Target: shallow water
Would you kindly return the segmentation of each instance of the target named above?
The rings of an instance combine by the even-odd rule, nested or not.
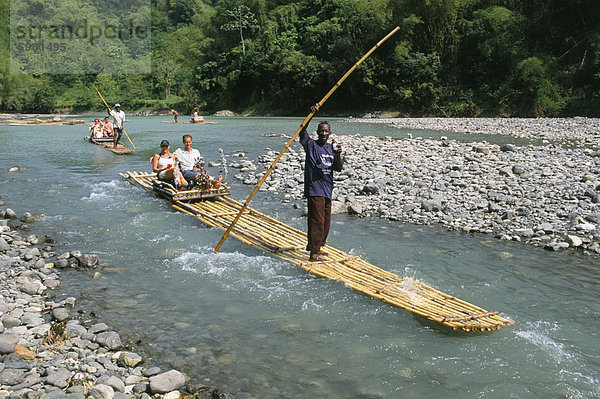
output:
[[[86,127],[0,127],[3,155],[0,161],[1,199],[19,214],[28,211],[45,213],[46,217],[32,225],[33,231],[50,235],[66,248],[100,254],[103,278],[93,281],[87,272],[68,271],[62,274],[63,289],[58,296],[75,295],[83,307],[116,329],[131,342],[140,341],[151,363],[178,368],[192,379],[240,397],[273,398],[409,398],[441,396],[461,398],[600,397],[598,334],[600,315],[598,259],[569,252],[555,253],[513,242],[506,243],[486,236],[444,231],[436,226],[422,227],[381,220],[334,216],[330,244],[400,275],[418,279],[438,289],[514,320],[516,324],[492,333],[471,335],[449,331],[421,320],[407,312],[352,291],[339,282],[314,277],[299,268],[229,238],[218,255],[212,252],[223,231],[205,227],[191,216],[175,212],[165,202],[124,181],[117,173],[129,170],[150,170],[149,159],[164,137],[176,148],[183,133],[191,133],[206,161],[218,161],[218,147],[229,155],[243,149],[254,160],[268,148],[279,151],[299,124],[302,118],[220,118],[218,125],[177,125],[160,123],[166,117],[132,118],[126,129],[137,147],[134,156],[118,156],[81,140]],[[298,209],[281,202],[277,194],[258,192],[251,206],[301,230],[306,224]],[[333,132],[406,138],[408,131],[377,125],[332,121]],[[243,202],[253,187],[238,184],[229,169],[233,197]],[[436,132],[411,132],[414,136],[435,137]],[[23,169],[17,173],[6,173],[15,164]],[[448,138],[468,139],[448,132]]]

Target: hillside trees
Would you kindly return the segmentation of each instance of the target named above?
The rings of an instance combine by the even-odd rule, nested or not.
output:
[[[56,109],[95,110],[98,102],[88,88],[93,81],[129,108],[169,104],[189,111],[196,104],[206,111],[228,108],[236,111],[276,114],[299,114],[320,99],[348,68],[384,35],[397,25],[402,29],[380,48],[348,78],[326,105],[331,112],[397,111],[404,115],[476,116],[483,115],[529,116],[596,115],[600,114],[600,2],[593,0],[562,1],[484,0],[151,0],[152,41],[136,41],[123,46],[105,41],[84,53],[74,48],[43,61],[56,68],[68,66],[76,56],[86,62],[84,70],[69,69],[67,74],[12,74],[9,68],[10,50],[8,25],[2,24],[0,50],[0,111],[39,111]],[[44,8],[54,3],[46,0],[33,3],[19,3],[18,7],[41,7],[35,15],[39,19],[66,23],[84,15],[93,15],[99,1],[67,1],[55,4],[62,11],[50,12]],[[139,7],[125,14],[139,25],[144,25],[149,15],[142,1]],[[140,72],[146,54],[151,54],[152,73]],[[112,74],[99,73],[108,63],[116,67]],[[34,62],[38,54],[23,54],[23,62]],[[7,22],[8,6],[0,7],[0,18]]]

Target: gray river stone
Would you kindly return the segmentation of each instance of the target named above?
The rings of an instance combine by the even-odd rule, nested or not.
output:
[[[155,366],[142,370],[142,375],[146,377],[150,377],[159,374],[161,371],[160,367],[156,366]]]
[[[46,381],[50,384],[62,389],[66,388],[68,385],[68,380],[71,376],[71,372],[65,368],[61,368],[52,372],[47,376]]]
[[[139,364],[143,360],[141,356],[135,353],[131,352],[123,351],[120,355],[118,360],[120,364],[126,367],[134,367]]]
[[[96,342],[101,345],[111,350],[115,350],[119,349],[122,345],[119,335],[113,331],[108,331],[100,333],[96,336]]]
[[[32,295],[40,294],[47,288],[40,283],[38,282],[29,282],[31,283],[26,283],[21,286],[19,289],[25,293]]]
[[[184,386],[185,382],[185,378],[183,374],[176,370],[170,370],[170,371],[157,375],[150,377],[150,391],[153,393],[167,393],[178,389]]]
[[[85,327],[77,323],[73,323],[72,321],[69,321],[66,326],[66,330],[67,334],[70,338],[76,337],[80,337],[87,333],[87,331]]]
[[[0,251],[7,251],[11,248],[9,244],[2,238],[0,238]]]
[[[17,215],[12,209],[8,208],[5,211],[5,216],[3,216],[7,219],[11,219],[13,220],[18,219],[18,217]]]
[[[0,321],[5,328],[10,328],[15,327],[21,325],[21,320],[18,318],[10,316],[11,315],[3,314],[5,315],[0,316]]]
[[[35,222],[35,218],[30,212],[26,212],[21,216],[20,220],[25,223],[31,223]]]
[[[13,353],[15,349],[15,344],[11,343],[0,342],[0,354],[6,354]]]
[[[98,323],[93,325],[89,328],[89,332],[93,334],[97,334],[98,333],[107,331],[110,328],[104,323]]]
[[[13,386],[21,383],[23,379],[25,374],[25,370],[19,369],[10,368],[3,370],[0,374],[0,385],[6,385]]]
[[[95,399],[113,399],[115,395],[114,389],[110,386],[103,384],[99,384],[92,387],[89,392],[89,396],[90,396]]]
[[[115,376],[111,376],[103,383],[111,387],[115,390],[121,393],[125,391],[125,383],[119,378]]]
[[[39,315],[38,314],[26,313],[21,318],[21,322],[29,328],[33,327],[37,327],[41,325],[45,322],[43,318],[39,317]]]
[[[17,334],[9,333],[2,333],[4,334],[0,334],[0,343],[17,344],[19,341],[19,337]]]
[[[81,255],[75,257],[78,261],[80,266],[86,268],[95,268],[97,267],[99,263],[99,259],[98,255],[92,254],[79,254]]]
[[[52,310],[52,314],[53,318],[59,322],[61,322],[68,319],[69,317],[69,313],[65,308],[59,307],[61,308],[55,308]]]
[[[25,260],[31,260],[40,256],[41,254],[38,248],[36,247],[34,248],[32,248],[26,251],[24,255]]]

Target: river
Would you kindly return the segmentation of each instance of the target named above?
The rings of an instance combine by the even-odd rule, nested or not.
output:
[[[125,127],[136,146],[135,155],[119,156],[84,141],[86,126],[0,126],[1,159],[0,166],[1,200],[18,214],[28,211],[46,215],[32,226],[32,231],[55,238],[61,251],[75,249],[100,255],[102,278],[92,279],[92,272],[63,271],[60,297],[75,296],[86,320],[94,315],[117,330],[126,341],[139,344],[150,364],[177,368],[195,382],[212,386],[239,398],[417,398],[442,396],[456,398],[600,398],[600,273],[598,258],[567,251],[553,252],[515,242],[503,242],[487,236],[450,232],[434,226],[413,226],[379,219],[334,215],[329,241],[332,245],[397,274],[418,279],[438,289],[513,320],[515,324],[495,332],[475,334],[453,332],[424,321],[402,310],[355,292],[337,281],[314,277],[298,267],[229,238],[217,255],[212,250],[223,234],[218,228],[207,228],[191,216],[175,212],[168,204],[120,178],[119,171],[150,171],[149,159],[164,138],[171,141],[172,151],[180,145],[182,133],[191,133],[206,162],[219,162],[218,148],[222,148],[230,161],[235,151],[243,150],[254,161],[269,149],[279,151],[303,118],[215,118],[217,125],[164,124],[165,117],[133,117]],[[333,133],[400,137],[413,136],[501,142],[511,138],[396,129],[382,125],[360,124],[333,119]],[[277,193],[258,192],[250,206],[304,231],[306,223],[299,209],[283,202]],[[234,198],[244,202],[253,187],[240,184],[233,176],[237,171],[229,168],[228,181]],[[14,165],[22,169],[16,173],[7,172]],[[208,168],[210,173],[219,174],[218,168]]]

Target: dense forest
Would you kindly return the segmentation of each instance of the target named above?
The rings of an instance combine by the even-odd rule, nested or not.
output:
[[[65,72],[57,73],[16,73],[10,69],[11,43],[9,0],[0,0],[0,112],[100,111],[103,107],[92,84],[96,85],[109,102],[120,102],[126,110],[175,108],[188,113],[196,105],[206,114],[223,108],[246,114],[298,115],[306,113],[364,53],[396,26],[402,28],[357,69],[328,102],[326,113],[347,113],[387,111],[403,116],[600,116],[600,2],[595,0],[269,0],[147,0],[152,45],[145,48],[143,44],[115,49],[99,47],[100,51],[111,54],[111,65],[130,65],[134,51],[146,51],[152,64],[142,73]],[[79,15],[102,7],[99,0],[74,1],[29,0],[25,2],[42,19],[46,8],[61,6],[60,16]],[[71,51],[70,58],[88,56]],[[134,18],[143,18],[138,7]],[[65,57],[59,65],[68,65]]]

